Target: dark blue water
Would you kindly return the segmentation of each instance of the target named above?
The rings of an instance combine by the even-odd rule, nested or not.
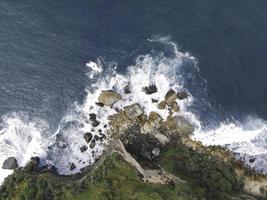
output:
[[[231,1],[219,0],[187,0],[151,1],[88,0],[66,1],[16,0],[1,0],[0,5],[0,115],[15,111],[28,113],[32,116],[46,119],[54,129],[71,104],[76,101],[82,101],[84,95],[84,88],[89,84],[85,74],[85,63],[89,60],[93,60],[100,56],[109,61],[117,62],[120,72],[132,63],[137,55],[151,50],[147,43],[147,39],[158,35],[163,36],[171,36],[173,41],[178,44],[181,51],[188,52],[197,59],[200,70],[199,75],[207,82],[206,99],[221,117],[235,116],[241,118],[246,115],[256,115],[267,120],[267,2],[263,0],[252,1],[248,0]],[[193,95],[197,95],[198,90],[194,84],[187,83]]]

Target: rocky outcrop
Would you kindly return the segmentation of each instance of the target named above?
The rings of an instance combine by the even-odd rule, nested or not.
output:
[[[105,105],[109,106],[121,100],[122,100],[122,96],[119,94],[113,91],[108,90],[106,91],[102,91],[99,97],[98,98],[99,103],[101,103]]]
[[[143,114],[144,112],[144,111],[140,105],[136,103],[125,107],[124,106],[124,110],[126,114],[129,118],[135,118]]]
[[[14,157],[10,157],[8,158],[4,161],[4,162],[2,166],[3,169],[9,169],[9,170],[18,168],[18,164],[16,158]]]

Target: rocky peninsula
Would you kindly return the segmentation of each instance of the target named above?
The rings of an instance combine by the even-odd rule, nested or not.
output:
[[[155,111],[148,113],[136,102],[119,109],[113,105],[122,100],[124,94],[131,93],[131,87],[125,86],[123,95],[111,90],[102,91],[95,105],[103,107],[108,106],[113,108],[117,113],[109,116],[108,132],[110,139],[103,154],[90,166],[83,169],[81,173],[68,176],[59,175],[56,168],[52,166],[41,166],[39,157],[33,157],[26,167],[19,169],[15,158],[11,157],[4,162],[3,168],[15,169],[14,173],[6,178],[0,190],[0,199],[16,199],[21,200],[40,199],[62,199],[66,200],[85,199],[95,200],[100,199],[139,199],[186,200],[190,199],[195,200],[214,199],[225,200],[230,199],[237,200],[246,199],[251,200],[267,198],[267,176],[255,173],[252,169],[248,169],[242,162],[235,159],[231,152],[219,146],[204,146],[200,143],[191,139],[195,127],[186,118],[179,114],[180,110],[177,102],[185,100],[190,95],[186,92],[170,90],[166,92],[165,98],[158,100],[151,98],[151,104],[157,104],[158,109],[167,109],[169,114],[165,119]],[[81,147],[81,152],[85,152],[89,148],[93,148],[95,144],[106,136],[102,133],[101,137],[93,136],[89,131],[83,134],[88,146]],[[143,92],[148,96],[158,91],[155,84],[143,88]],[[98,127],[100,118],[94,113],[90,113],[89,117],[93,127]],[[75,164],[71,163],[71,169],[75,169]]]

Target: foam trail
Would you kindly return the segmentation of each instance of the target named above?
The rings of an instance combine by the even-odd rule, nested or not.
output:
[[[19,166],[25,166],[32,156],[46,157],[46,148],[50,140],[43,140],[41,133],[48,129],[47,125],[43,121],[37,120],[33,122],[30,122],[25,119],[25,116],[12,113],[2,117],[2,121],[1,126],[2,128],[0,136],[0,185],[5,177],[12,173],[12,170],[6,170],[2,169],[2,165],[5,159],[11,156],[13,156],[17,159]]]
[[[218,145],[223,146],[227,148],[231,151],[235,153],[237,159],[244,161],[247,165],[253,168],[257,171],[261,173],[267,173],[267,168],[266,170],[267,162],[267,122],[259,118],[249,116],[242,123],[238,122],[232,122],[228,123],[224,122],[218,127],[207,131],[201,130],[196,131],[192,137],[193,139],[201,141],[205,145]]]

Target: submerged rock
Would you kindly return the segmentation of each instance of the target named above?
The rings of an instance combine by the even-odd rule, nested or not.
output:
[[[151,86],[144,87],[143,90],[145,93],[149,95],[157,92],[157,87],[154,85],[149,85]]]
[[[100,123],[99,121],[95,120],[96,121],[92,121],[92,125],[93,127],[97,127]]]
[[[180,100],[186,99],[188,97],[188,93],[184,91],[179,92],[177,94],[177,98]]]
[[[126,115],[130,118],[135,118],[143,114],[144,112],[143,108],[140,105],[136,103],[125,107],[124,108]]]
[[[91,133],[90,132],[86,132],[84,135],[84,138],[87,143],[89,143],[92,139],[93,137]]]
[[[131,92],[130,86],[128,85],[127,84],[124,88],[124,93],[126,94],[130,94]]]
[[[102,91],[99,97],[98,96],[98,101],[103,104],[109,106],[121,100],[122,100],[122,96],[119,94],[113,91],[109,91],[109,90],[107,91]]]
[[[94,148],[96,144],[96,140],[94,139],[93,139],[90,144],[90,148]]]
[[[2,168],[5,169],[11,169],[9,170],[14,169],[18,168],[18,164],[16,158],[14,157],[10,157],[6,159],[3,164]]]
[[[71,163],[70,168],[71,171],[75,169],[76,167],[77,166],[73,163]]]
[[[84,145],[84,147],[83,145],[80,149],[82,153],[86,151],[87,151],[88,147]]]
[[[165,96],[165,101],[168,106],[172,106],[174,103],[177,97],[177,96],[176,92],[172,89],[170,89]]]

